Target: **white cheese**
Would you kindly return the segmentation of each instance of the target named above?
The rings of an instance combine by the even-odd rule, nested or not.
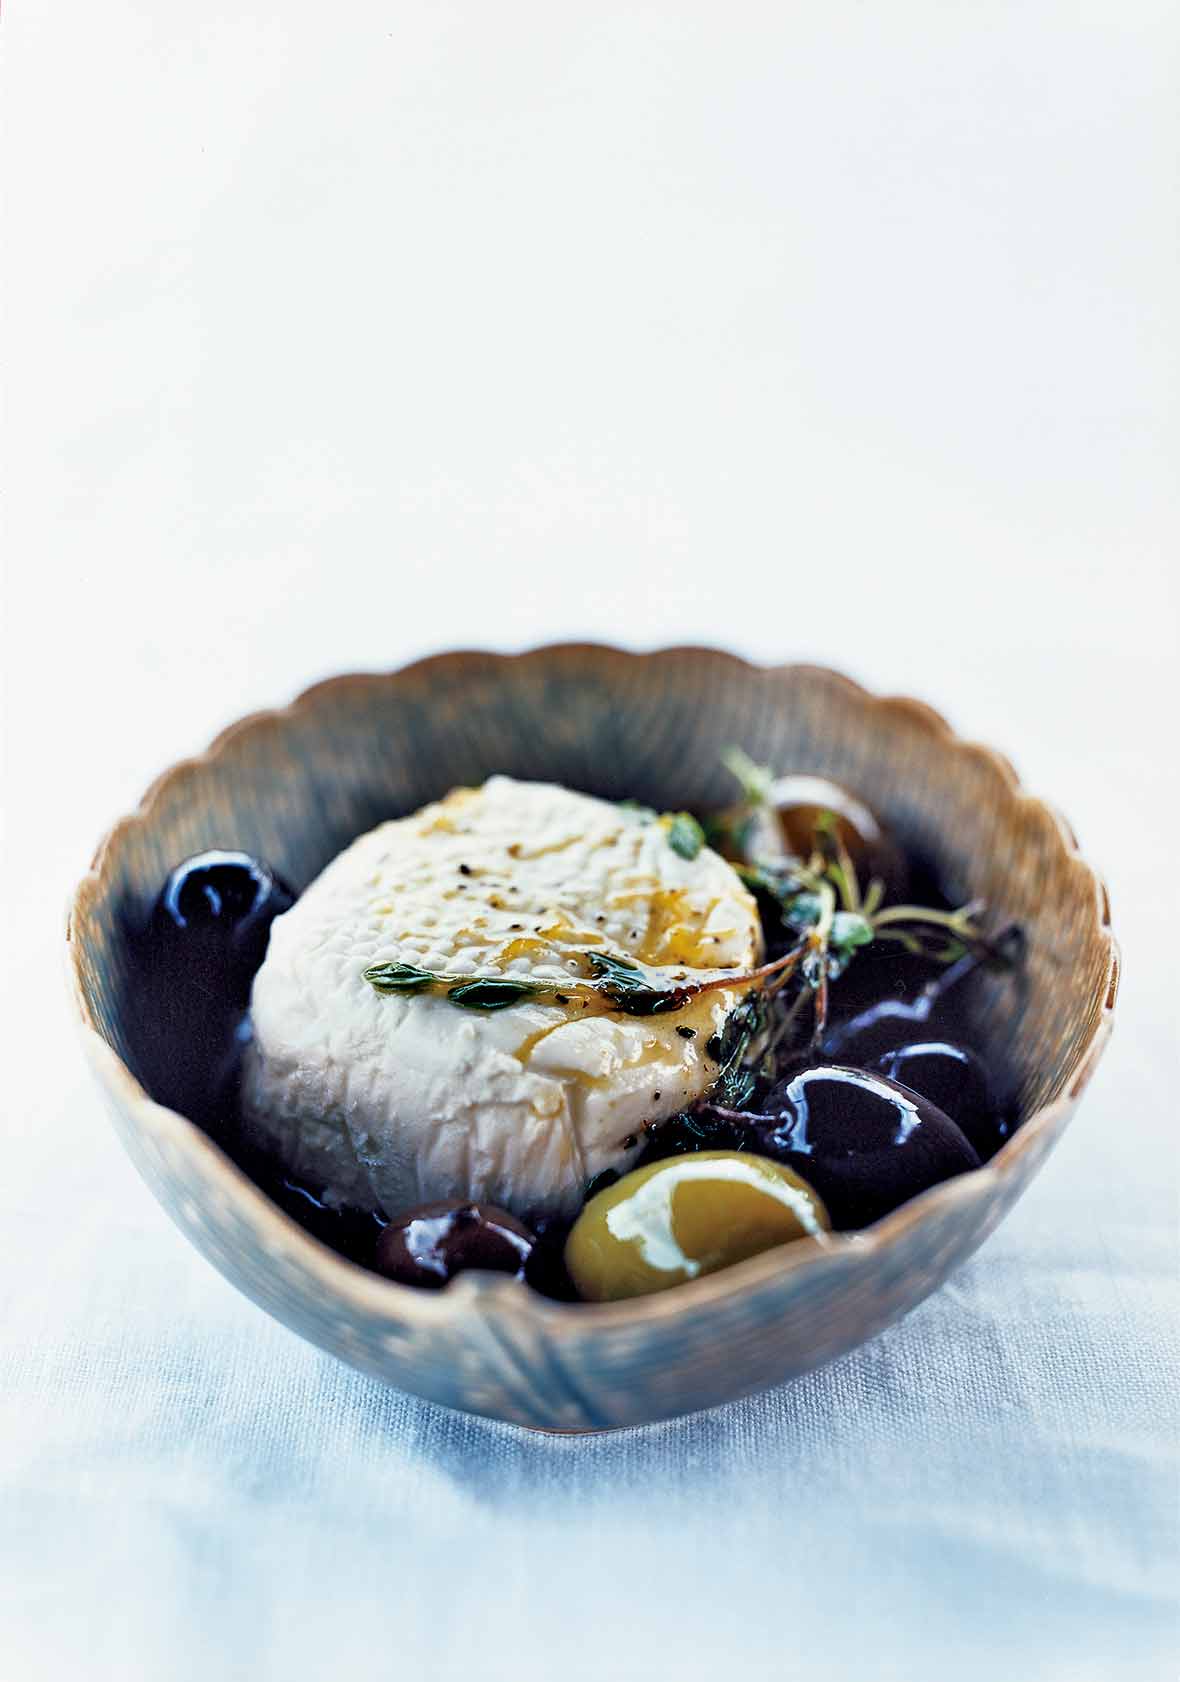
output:
[[[526,1000],[499,1011],[463,1010],[438,993],[380,995],[363,976],[369,965],[398,962],[449,975],[510,976],[556,984],[586,980],[590,952],[611,953],[657,967],[668,981],[720,970],[746,971],[760,956],[760,926],[754,901],[730,866],[707,848],[686,860],[670,844],[666,824],[563,788],[496,777],[370,832],[340,854],[276,924],[251,997],[254,1040],[245,1064],[244,1105],[249,1130],[296,1178],[334,1201],[394,1214],[423,1200],[451,1196],[479,1197],[525,1215],[578,1209],[586,1181],[607,1167],[626,1168],[637,1154],[644,1123],[671,1115],[707,1090],[718,1072],[705,1047],[740,997],[741,986],[710,991],[676,1011],[645,1018],[607,1012],[583,990]]]

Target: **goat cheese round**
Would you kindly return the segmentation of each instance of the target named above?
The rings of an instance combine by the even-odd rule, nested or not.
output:
[[[638,1154],[644,1123],[672,1115],[706,1091],[718,1072],[707,1047],[744,991],[740,978],[760,957],[762,931],[753,899],[729,864],[704,846],[690,859],[674,846],[668,821],[550,785],[496,777],[370,832],[340,854],[275,925],[252,994],[253,1037],[243,1070],[246,1129],[293,1177],[336,1203],[395,1214],[418,1202],[461,1195],[529,1215],[577,1211],[587,1181],[607,1167],[625,1170]],[[735,974],[735,985],[715,988],[662,1015],[625,1015],[588,988],[593,953],[639,962],[668,987]],[[367,968],[393,963],[448,977],[494,977],[540,984],[542,990],[499,1010],[460,1008],[443,989],[383,995],[365,977]]]

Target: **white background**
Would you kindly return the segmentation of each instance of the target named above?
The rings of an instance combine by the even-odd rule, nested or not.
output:
[[[8,1379],[0,1399],[0,1585],[12,1682],[43,1677],[434,1674],[757,1675],[1163,1677],[1176,1660],[1175,744],[1180,333],[1180,19],[1170,3],[599,4],[9,0],[3,26],[6,347],[6,1155],[0,1198]],[[1011,754],[1034,787],[1063,806],[1109,879],[1127,961],[1120,1032],[1073,1130],[1024,1205],[954,1285],[869,1350],[793,1390],[684,1425],[575,1446],[462,1423],[354,1380],[241,1303],[172,1232],[120,1158],[71,1044],[58,971],[59,910],[99,835],[160,768],[236,717],[337,669],[387,666],[448,645],[517,647],[559,636],[723,644],[765,659],[825,659],[877,687],[918,693]]]

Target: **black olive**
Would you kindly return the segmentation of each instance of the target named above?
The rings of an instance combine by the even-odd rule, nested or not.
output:
[[[403,1283],[436,1289],[466,1270],[488,1270],[521,1276],[534,1244],[534,1234],[512,1215],[494,1206],[452,1199],[427,1203],[401,1214],[385,1227],[377,1242],[374,1265],[381,1274]]]
[[[269,867],[244,853],[213,850],[189,858],[170,872],[145,928],[135,938],[137,981],[135,1004],[139,1065],[154,1098],[182,1111],[221,1136],[237,1109],[237,1080],[242,1050],[249,1037],[247,1010],[254,974],[263,960],[273,918],[293,905],[295,895]]]
[[[153,912],[151,932],[158,938],[206,942],[211,935],[244,968],[255,971],[264,957],[271,922],[294,904],[294,894],[269,866],[243,852],[209,850],[185,860],[170,873]]]
[[[290,1216],[321,1242],[362,1265],[369,1265],[374,1245],[382,1230],[380,1219],[372,1212],[345,1205],[330,1204],[308,1186],[279,1174],[276,1178],[274,1161],[263,1156],[242,1162],[251,1175]]]
[[[571,1225],[570,1221],[561,1217],[543,1216],[532,1223],[536,1234],[536,1241],[525,1263],[524,1276],[530,1286],[544,1296],[561,1301],[577,1301],[578,1294],[565,1266],[564,1249]]]
[[[972,979],[982,960],[970,952],[949,965],[924,955],[905,953],[882,955],[880,942],[860,954],[832,991],[832,1012],[823,1042],[824,1056],[850,1066],[868,1066],[885,1053],[907,1043],[940,1039],[971,1045],[973,1037],[969,1004]]]
[[[1009,1129],[1001,1117],[983,1063],[973,1051],[950,1040],[933,1038],[897,1046],[877,1058],[872,1066],[885,1076],[921,1094],[953,1119],[984,1161],[995,1152]]]
[[[587,1202],[600,1191],[617,1182],[621,1176],[618,1170],[611,1167],[603,1170],[587,1182],[583,1195],[583,1200]],[[636,1141],[632,1139],[623,1143],[630,1148]]]
[[[751,1148],[789,1165],[819,1192],[836,1229],[855,1229],[872,1223],[915,1195],[952,1176],[979,1166],[979,1155],[955,1122],[924,1096],[876,1072],[844,1067],[819,1066],[805,1069],[781,1081],[764,1100],[764,1119],[754,1124]]]
[[[830,1024],[823,1039],[822,1054],[836,1064],[874,1069],[922,1094],[955,1121],[984,1160],[993,1154],[1011,1128],[1000,1109],[994,1084],[974,1045],[964,986],[978,965],[971,955],[950,966],[929,967],[933,961],[908,956],[908,964],[887,966],[893,984],[872,1002]],[[852,965],[848,980],[858,981],[857,966]],[[845,986],[843,976],[833,997]],[[879,981],[887,979],[884,967]]]
[[[925,1036],[919,1031],[931,1020],[935,1010],[945,1011],[953,1002],[950,992],[961,978],[966,980],[967,965],[948,966],[933,958],[907,952],[886,942],[877,942],[861,950],[831,990],[829,1024],[824,1041],[826,1053],[857,1066],[899,1042],[900,1033],[911,1039]],[[876,1049],[868,1049],[872,1039]]]

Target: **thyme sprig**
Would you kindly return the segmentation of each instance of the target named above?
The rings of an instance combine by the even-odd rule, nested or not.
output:
[[[549,990],[546,984],[515,977],[475,977],[429,971],[402,962],[387,962],[367,967],[363,977],[378,993],[415,995],[444,989],[451,1003],[461,1007],[494,1010],[502,1009]]]
[[[568,1003],[574,997],[626,1015],[649,1016],[679,1010],[690,1001],[715,990],[752,986],[773,977],[786,977],[806,954],[805,942],[775,959],[747,971],[725,970],[706,972],[703,979],[671,978],[621,955],[595,952],[586,954],[590,975],[551,980],[504,976],[474,976],[430,971],[400,962],[386,962],[366,967],[362,976],[379,994],[443,993],[451,1004],[468,1009],[497,1010],[531,999]]]
[[[969,953],[979,958],[1008,961],[1000,942],[989,939],[981,923],[985,903],[975,899],[951,911],[914,904],[885,905],[885,882],[874,876],[863,887],[834,812],[822,812],[817,823],[813,850],[809,858],[754,859],[751,863],[734,865],[747,887],[774,903],[784,928],[802,936],[806,949],[798,965],[800,989],[770,1027],[762,1059],[767,1060],[794,1026],[809,995],[814,1008],[812,1044],[817,1046],[826,1028],[830,986],[845,972],[858,950],[881,940],[898,943],[908,950],[949,964]],[[773,802],[774,775],[739,749],[731,749],[722,757],[743,791],[738,826],[748,834],[750,817]],[[782,990],[777,984],[768,989],[772,996]]]

